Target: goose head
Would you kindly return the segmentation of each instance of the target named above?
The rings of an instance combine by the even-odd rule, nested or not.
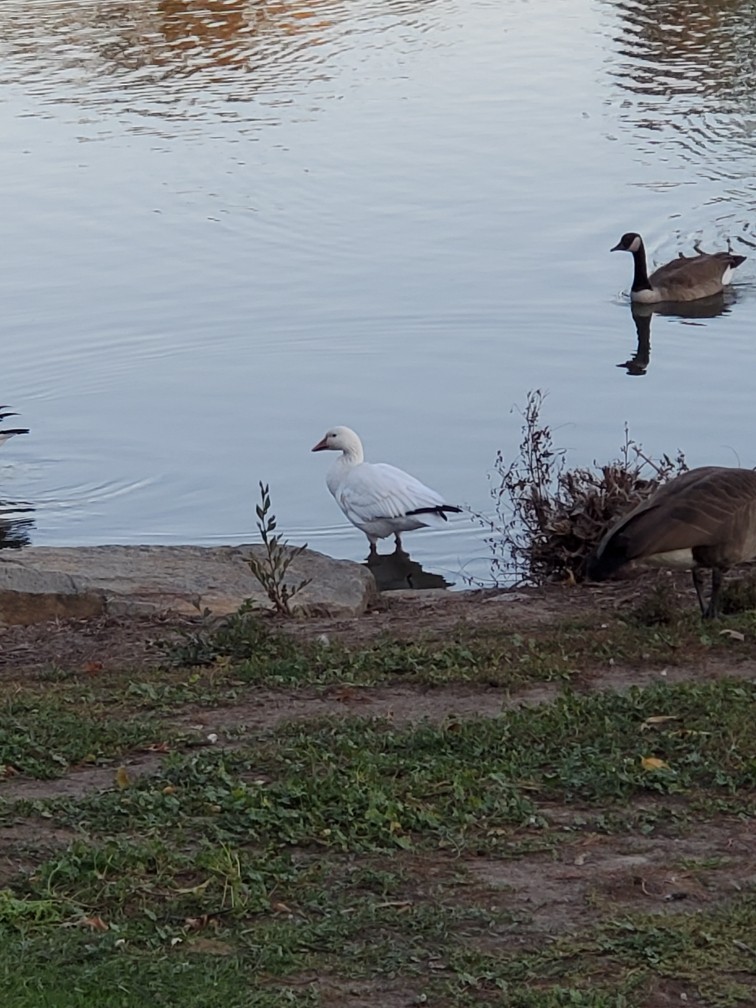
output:
[[[609,251],[627,251],[633,253],[637,252],[642,246],[642,240],[639,234],[633,232],[629,232],[622,235],[620,241]]]
[[[321,440],[312,448],[313,452],[326,450],[341,451],[348,456],[362,456],[362,445],[359,437],[353,430],[344,426],[337,426],[328,430]]]

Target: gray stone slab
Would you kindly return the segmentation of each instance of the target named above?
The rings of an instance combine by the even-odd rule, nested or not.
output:
[[[140,614],[163,611],[194,614],[207,608],[217,616],[234,612],[248,598],[265,609],[272,606],[245,559],[252,553],[262,559],[265,550],[259,545],[207,547],[195,546],[139,546],[107,545],[88,547],[33,547],[0,553],[0,623],[30,623],[57,617],[84,618],[106,612],[113,614]],[[302,615],[359,616],[378,598],[374,578],[362,564],[332,558],[307,549],[294,560],[287,575],[287,583],[294,584],[310,577],[311,583],[292,600],[292,609]]]

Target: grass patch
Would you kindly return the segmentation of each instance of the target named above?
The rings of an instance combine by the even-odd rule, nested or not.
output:
[[[30,775],[53,775],[73,764],[107,759],[166,733],[168,720],[181,706],[212,707],[244,702],[253,686],[287,689],[349,684],[365,686],[387,684],[442,686],[458,683],[478,683],[516,689],[533,682],[569,682],[577,675],[614,665],[656,667],[702,662],[711,657],[727,657],[734,664],[753,657],[756,616],[744,614],[727,620],[727,631],[740,631],[744,639],[721,633],[721,626],[703,624],[693,613],[659,613],[654,596],[648,610],[629,612],[627,620],[568,620],[528,630],[514,630],[498,623],[457,627],[442,641],[407,642],[381,638],[367,647],[356,648],[299,641],[254,614],[233,617],[210,630],[201,623],[176,640],[160,645],[170,659],[165,667],[95,671],[52,668],[15,682],[6,678],[0,685],[0,762],[13,763]]]
[[[455,721],[440,726],[428,724],[398,729],[386,720],[332,719],[304,726],[293,724],[233,752],[210,750],[167,758],[160,777],[143,779],[131,787],[80,801],[65,799],[31,805],[30,811],[50,816],[60,823],[105,831],[112,823],[142,836],[180,821],[188,835],[205,836],[221,842],[244,840],[276,847],[313,844],[352,850],[390,850],[428,842],[454,848],[495,842],[499,826],[545,826],[541,805],[554,801],[599,808],[603,814],[641,796],[666,795],[714,803],[734,811],[745,808],[756,782],[752,721],[756,686],[727,680],[708,684],[658,685],[621,694],[563,694],[553,704],[504,712],[499,718]]]
[[[397,681],[435,685],[457,682],[480,682],[515,687],[531,681],[568,680],[579,671],[613,662],[656,664],[672,664],[721,653],[737,657],[752,655],[751,639],[740,641],[721,635],[719,626],[707,626],[692,612],[672,613],[670,606],[659,619],[654,605],[651,614],[631,612],[627,620],[578,620],[558,622],[529,631],[517,631],[497,623],[471,628],[461,625],[448,634],[444,641],[406,642],[381,638],[369,647],[355,649],[336,644],[301,643],[266,624],[254,615],[233,616],[215,629],[193,631],[178,642],[167,642],[162,646],[170,663],[179,667],[195,663],[213,666],[239,683],[252,683],[272,686],[323,685],[346,682],[363,685]],[[751,613],[729,620],[726,626],[751,638],[756,630],[756,617]]]
[[[44,835],[44,822],[77,830],[77,838],[53,854],[24,850],[35,867],[8,878],[0,895],[0,974],[5,1004],[18,1008],[97,1005],[136,1008],[149,989],[151,1002],[172,1007],[314,1005],[335,1003],[318,976],[361,983],[379,1003],[389,978],[441,1005],[618,1008],[646,1003],[655,981],[671,977],[711,1008],[742,1005],[754,936],[754,900],[750,891],[704,913],[626,914],[602,900],[575,903],[578,931],[544,938],[525,909],[466,869],[467,859],[493,853],[499,861],[574,843],[581,813],[591,817],[591,829],[626,829],[634,801],[696,813],[695,826],[724,808],[745,816],[752,809],[756,777],[752,724],[755,684],[727,680],[708,684],[660,685],[619,694],[566,694],[543,706],[505,711],[499,718],[397,727],[389,721],[357,718],[288,725],[230,751],[212,749],[168,756],[159,774],[115,790],[78,798],[5,804],[5,821],[25,824],[24,836]],[[550,822],[549,809],[555,804],[576,809],[575,823]],[[651,833],[658,824],[649,813],[642,829]]]
[[[293,988],[284,984],[262,987],[259,975],[242,954],[217,943],[213,952],[186,952],[174,947],[152,957],[117,946],[112,938],[97,938],[68,932],[44,938],[11,941],[0,950],[0,979],[3,991],[3,1003],[9,1008],[120,1008],[139,1008],[147,1004],[170,1008],[304,1008],[321,1004],[316,992],[306,987]]]
[[[734,898],[726,907],[693,914],[664,915],[624,914],[597,927],[590,928],[579,936],[559,935],[535,952],[476,955],[462,948],[454,958],[455,980],[446,988],[458,998],[456,1004],[522,1005],[543,1008],[548,1005],[632,1006],[657,1003],[652,999],[665,979],[677,981],[711,1008],[727,1008],[752,1004],[756,983],[753,949],[747,947],[756,935],[756,895],[752,893]]]
[[[0,720],[0,766],[37,778],[49,778],[58,776],[76,765],[96,765],[109,762],[123,752],[153,743],[165,737],[167,729],[155,718],[139,714],[126,715],[121,711],[114,711],[91,697],[90,691],[84,690],[73,696],[55,692],[29,691],[17,692],[2,704]]]
[[[565,860],[565,877],[589,832],[621,854],[623,838],[650,837],[660,852],[670,834],[700,833],[726,812],[735,828],[753,814],[756,772],[752,725],[756,685],[734,679],[580,695],[568,689],[572,678],[613,664],[644,668],[729,656],[733,665],[752,656],[753,616],[726,622],[746,635],[742,642],[692,617],[664,611],[663,599],[648,612],[598,625],[583,619],[514,632],[505,626],[461,627],[441,642],[380,641],[364,649],[303,644],[256,616],[193,629],[177,664],[157,670],[47,670],[35,681],[3,682],[0,762],[42,778],[168,740],[173,748],[156,775],[82,797],[3,802],[0,782],[0,989],[9,1008],[140,1008],[145,1003],[194,1008],[350,1005],[357,998],[392,1007],[423,997],[440,1008],[480,1005],[522,1008],[638,1008],[664,993],[709,1008],[736,1008],[753,1002],[754,899],[738,849],[690,848],[690,862],[671,856],[676,870],[734,873],[738,857],[739,893],[729,886],[702,906],[658,905],[659,914],[628,913],[613,900],[576,895],[570,935],[556,917],[548,932],[527,901],[473,870],[478,858],[522,859],[536,875],[550,859]],[[551,704],[503,711],[498,718],[410,724],[356,717],[284,724],[274,731],[250,733],[241,724],[232,749],[196,745],[191,729],[178,730],[194,709],[246,702],[261,685],[293,689],[331,684],[493,684],[512,687],[553,680],[567,687]]]

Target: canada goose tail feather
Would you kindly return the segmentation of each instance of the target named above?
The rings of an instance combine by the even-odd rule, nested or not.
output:
[[[741,265],[746,260],[747,256],[731,254],[729,258],[731,268],[734,269]]]

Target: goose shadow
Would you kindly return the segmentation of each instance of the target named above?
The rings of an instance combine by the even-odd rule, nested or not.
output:
[[[729,291],[707,298],[689,302],[663,302],[652,304],[631,303],[631,313],[636,331],[636,348],[631,358],[615,366],[625,369],[627,374],[633,376],[645,375],[650,364],[651,350],[651,319],[654,314],[688,320],[690,324],[696,324],[694,320],[714,318],[728,313],[737,299],[734,291]]]
[[[404,551],[398,549],[389,554],[371,554],[363,564],[373,573],[379,591],[387,591],[403,589],[424,590],[450,587],[452,583],[439,574],[425,570]]]

